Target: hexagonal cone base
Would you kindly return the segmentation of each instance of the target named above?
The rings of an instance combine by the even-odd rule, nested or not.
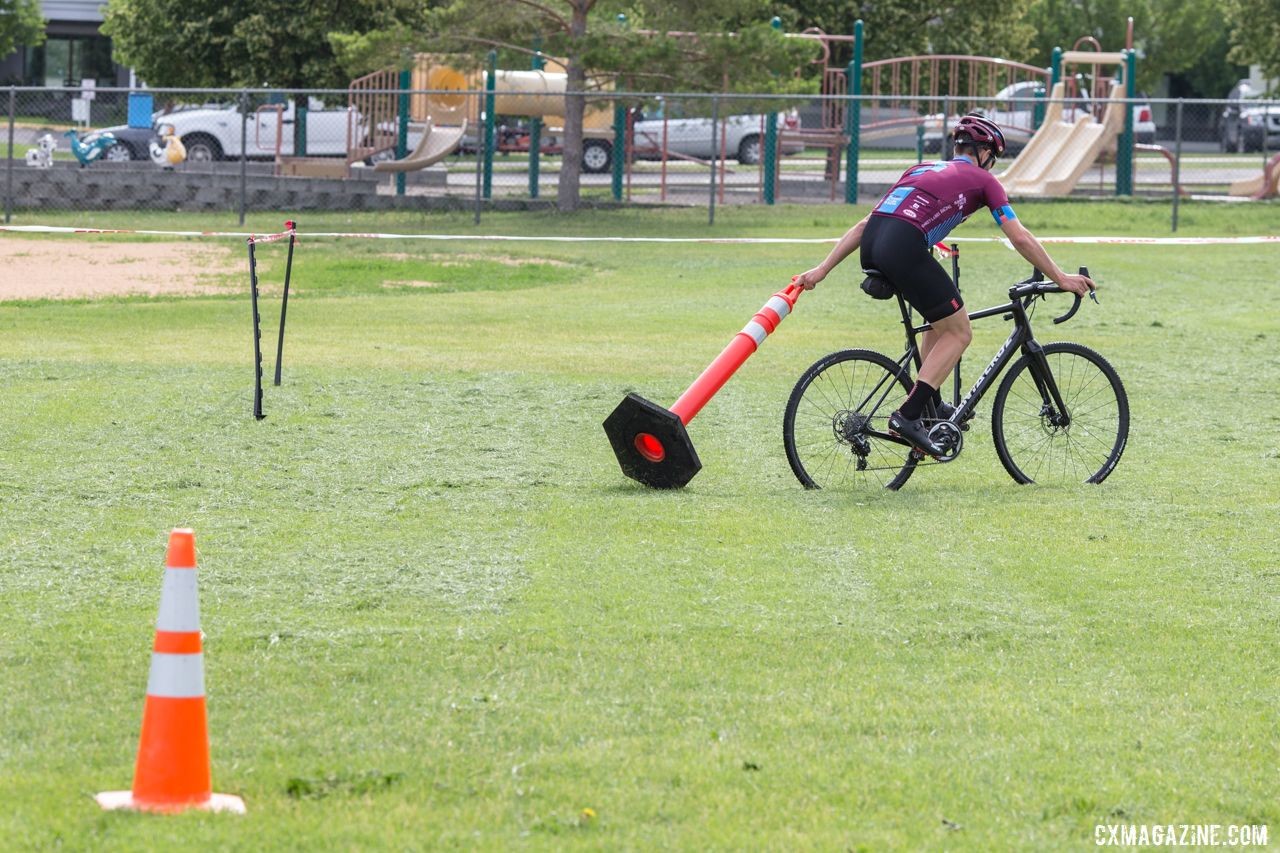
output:
[[[676,414],[633,393],[627,395],[604,422],[603,426],[625,475],[650,487],[666,489],[683,487],[699,472],[701,464],[683,423]]]

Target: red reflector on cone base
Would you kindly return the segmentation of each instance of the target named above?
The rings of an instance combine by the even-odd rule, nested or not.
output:
[[[635,446],[640,455],[650,462],[655,463],[662,462],[666,455],[662,443],[650,433],[638,433],[635,438]]]

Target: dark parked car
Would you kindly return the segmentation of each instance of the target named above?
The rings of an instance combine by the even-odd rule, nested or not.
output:
[[[1248,80],[1240,80],[1227,96],[1228,102],[1220,116],[1219,135],[1222,151],[1261,151],[1265,146],[1268,151],[1280,150],[1280,104],[1270,103],[1266,104],[1256,101],[1260,96]]]

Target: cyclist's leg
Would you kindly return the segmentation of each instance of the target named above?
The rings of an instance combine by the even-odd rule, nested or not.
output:
[[[949,316],[933,321],[932,345],[927,353],[923,357],[923,362],[917,377],[936,389],[942,386],[972,339],[971,325],[967,312],[962,309],[954,312]]]

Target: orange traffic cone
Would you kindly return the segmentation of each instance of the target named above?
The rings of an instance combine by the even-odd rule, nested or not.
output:
[[[170,534],[162,593],[145,703],[140,742],[132,791],[100,792],[95,799],[105,809],[126,809],[154,812],[176,812],[191,808],[244,813],[246,807],[240,797],[212,793],[202,647],[198,602],[194,534],[190,529],[177,529]]]

